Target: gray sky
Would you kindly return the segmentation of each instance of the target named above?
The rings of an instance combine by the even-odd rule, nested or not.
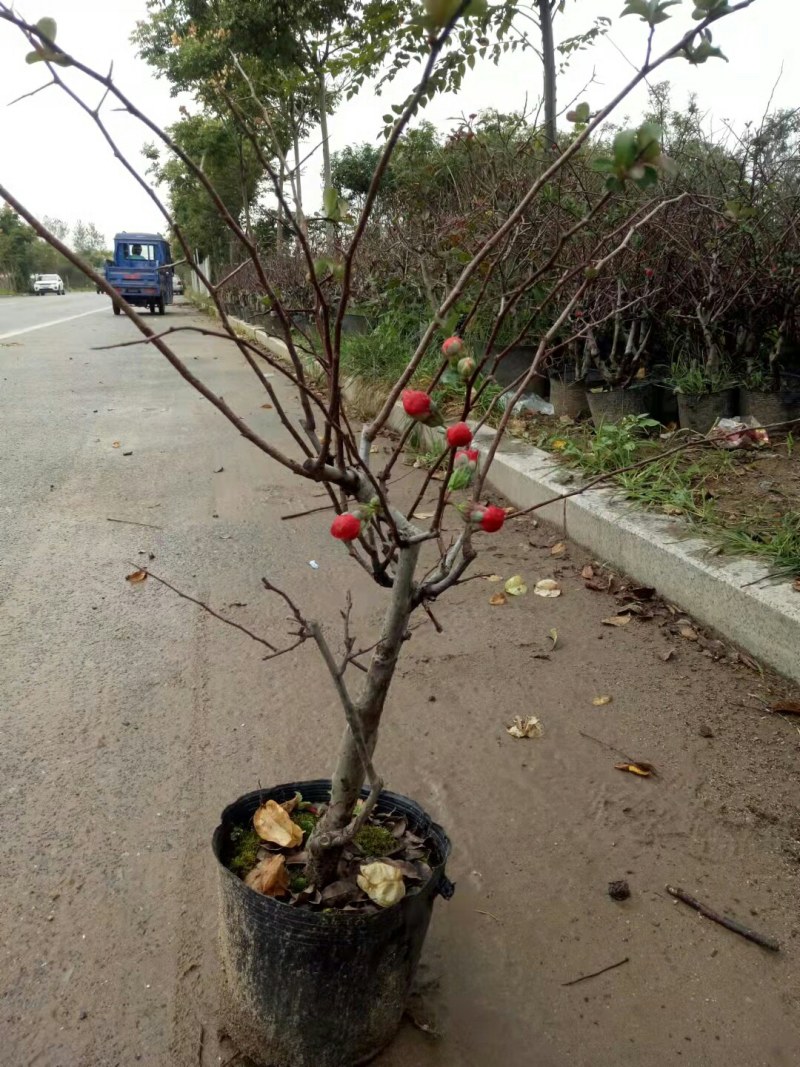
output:
[[[88,117],[54,87],[8,108],[5,103],[47,80],[42,65],[28,66],[24,61],[27,44],[17,32],[3,24],[0,28],[0,180],[35,212],[60,217],[72,225],[78,219],[94,222],[108,238],[119,230],[163,230],[165,226],[155,207],[113,157]],[[663,66],[653,80],[671,80],[675,104],[682,105],[693,90],[710,123],[719,128],[727,118],[735,127],[760,117],[774,88],[773,106],[800,106],[800,66],[796,61],[800,16],[799,0],[756,0],[752,7],[716,25],[715,38],[731,62],[711,61],[697,68],[676,59]],[[18,9],[33,20],[48,12],[57,18],[59,44],[104,72],[113,59],[117,84],[156,122],[166,125],[177,117],[178,102],[135,54],[128,38],[136,20],[146,14],[145,0],[19,0]],[[608,15],[615,20],[607,40],[576,57],[559,84],[559,104],[566,104],[594,74],[595,82],[581,97],[599,108],[633,73],[629,62],[638,63],[643,56],[646,26],[635,18],[618,19],[623,0],[572,0],[557,26],[558,39],[577,33],[592,15]],[[541,72],[538,60],[531,53],[509,57],[500,67],[478,65],[468,75],[458,96],[440,97],[424,111],[424,117],[447,129],[453,116],[493,106],[507,112],[538,100]],[[378,97],[368,89],[343,105],[330,124],[333,149],[378,137],[389,104],[401,101],[414,81],[410,75]],[[131,117],[107,112],[108,123],[131,160],[143,167],[139,148],[153,137]],[[693,2],[684,0],[677,16],[657,28],[656,51],[672,43],[679,28],[688,26]],[[306,166],[307,202],[313,206],[317,199],[313,191],[320,165],[316,155]],[[617,112],[617,121],[626,114],[639,116],[646,100],[642,88]],[[100,99],[98,89],[90,86],[85,98],[93,103]]]

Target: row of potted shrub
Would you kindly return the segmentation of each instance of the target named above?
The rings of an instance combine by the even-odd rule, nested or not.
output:
[[[800,418],[800,375],[783,372],[778,389],[755,388],[751,383],[737,383],[721,375],[711,382],[688,364],[656,377],[639,379],[625,388],[607,389],[600,380],[589,377],[580,381],[564,376],[550,376],[550,398],[556,416],[566,415],[574,419],[590,413],[595,423],[615,422],[627,415],[651,415],[665,424],[677,423],[680,427],[706,433],[717,419],[735,416],[751,416],[764,426]]]

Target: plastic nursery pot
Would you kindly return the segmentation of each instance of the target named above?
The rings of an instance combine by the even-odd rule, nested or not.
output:
[[[650,415],[652,406],[652,388],[648,385],[636,385],[623,389],[615,389],[603,391],[590,391],[586,394],[594,425],[598,426],[602,423],[615,423],[629,415]]]
[[[391,1041],[400,1025],[437,894],[449,900],[454,888],[444,873],[451,845],[445,833],[418,805],[406,798],[384,790],[377,809],[405,815],[409,829],[433,842],[432,875],[426,884],[378,914],[297,908],[249,889],[227,866],[232,828],[250,825],[255,810],[270,798],[281,804],[299,791],[308,802],[326,802],[330,794],[330,781],[317,780],[287,784],[246,794],[225,809],[211,842],[218,865],[224,1026],[240,1052],[250,1057],[259,1067],[356,1067],[371,1060]]]
[[[693,395],[677,393],[680,428],[693,430],[700,433],[707,433],[718,419],[731,417],[736,414],[738,388],[732,387],[717,392]]]
[[[763,426],[786,422],[793,420],[800,420],[800,399],[792,403],[792,398],[787,391],[777,392],[765,392],[746,389],[741,389],[740,394],[740,415],[745,416],[752,416],[759,424]]]
[[[550,376],[550,400],[553,406],[555,416],[568,416],[574,420],[589,412],[585,383],[568,379]]]
[[[502,387],[509,387],[516,382],[521,376],[529,371],[537,352],[536,346],[520,345],[510,349],[502,359],[494,372],[494,378]],[[536,372],[526,385],[525,391],[545,398],[548,393],[548,378],[544,375]],[[496,352],[502,351],[502,346],[495,346]]]

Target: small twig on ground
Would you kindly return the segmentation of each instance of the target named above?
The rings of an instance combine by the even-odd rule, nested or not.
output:
[[[295,513],[280,516],[282,521],[290,520],[303,517],[332,509],[335,506],[332,504],[327,504],[307,510]]]
[[[667,885],[666,890],[669,894],[700,913],[704,917],[771,951],[776,952],[780,950],[780,945],[776,940],[751,929],[738,922],[716,912],[681,889]]]
[[[111,517],[107,517],[107,521],[138,526],[148,528],[159,530],[163,530],[163,527],[156,525],[137,521]]]
[[[616,747],[594,736],[579,730],[579,735],[594,742],[621,757],[628,762],[633,763],[637,762]]]
[[[594,972],[584,975],[570,981],[562,983],[562,987],[569,987],[580,983],[608,972],[621,966],[629,961],[629,957],[625,957],[619,961]]]
[[[239,623],[229,619],[217,612],[204,602],[178,589],[165,579],[156,575],[152,571],[145,567],[140,568],[138,564],[130,564],[133,566],[144,571],[147,575],[166,587],[180,597],[195,604],[220,621],[243,632],[252,639],[268,648],[272,652],[278,652],[277,648],[265,639],[257,635]]]
[[[205,1039],[205,1029],[203,1024],[201,1022],[200,1029],[197,1058],[198,1067],[202,1067]]]

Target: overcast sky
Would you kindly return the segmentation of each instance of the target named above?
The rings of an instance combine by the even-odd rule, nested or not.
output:
[[[165,230],[165,224],[152,203],[115,160],[88,117],[54,87],[7,108],[4,104],[47,80],[42,66],[25,65],[26,43],[16,31],[0,23],[0,180],[36,213],[57,216],[72,224],[79,219],[94,222],[109,239],[118,230]],[[709,120],[719,127],[725,119],[737,126],[760,117],[774,88],[773,107],[800,106],[800,65],[797,61],[800,9],[799,0],[756,0],[752,7],[716,25],[715,40],[731,62],[711,61],[697,68],[677,59],[663,66],[654,79],[672,82],[674,103],[681,105],[693,90]],[[178,103],[135,53],[128,39],[136,20],[147,14],[144,0],[19,0],[18,10],[33,20],[46,13],[58,18],[58,43],[89,64],[105,70],[113,59],[116,82],[144,112],[162,125],[176,119]],[[582,96],[598,108],[626,81],[643,55],[645,25],[634,18],[618,19],[623,0],[571,0],[557,24],[558,40],[580,31],[595,15],[608,15],[615,20],[607,39],[576,57],[559,82],[559,105],[568,102],[594,74],[595,82]],[[534,54],[512,56],[498,68],[488,64],[469,73],[458,96],[439,98],[424,111],[424,117],[447,129],[453,117],[492,106],[508,112],[538,99],[542,71]],[[414,81],[410,75],[378,97],[368,89],[342,106],[330,123],[333,150],[379,136],[388,103],[401,101]],[[109,124],[129,157],[143,168],[140,148],[152,136],[133,118],[108,113]],[[679,27],[688,27],[693,0],[683,0],[677,15],[657,29],[656,51],[672,43]],[[620,109],[617,117],[639,115],[646,102],[642,88]],[[307,201],[311,204],[320,164],[316,155],[306,166]],[[85,95],[93,104],[101,94],[92,86]]]

